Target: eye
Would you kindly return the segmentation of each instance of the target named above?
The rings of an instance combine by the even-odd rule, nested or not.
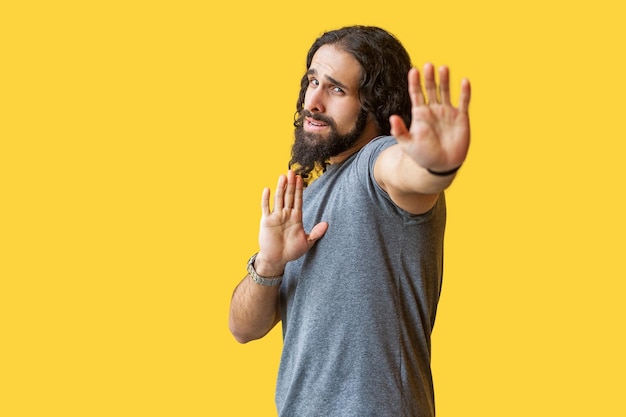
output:
[[[309,79],[309,85],[315,87],[319,86],[319,80],[315,79],[316,78],[313,78]]]
[[[344,90],[341,88],[336,86],[332,88],[332,91],[338,94],[344,94]]]

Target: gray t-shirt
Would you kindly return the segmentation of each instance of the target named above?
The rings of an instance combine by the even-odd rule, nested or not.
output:
[[[328,221],[328,231],[308,253],[287,265],[280,292],[284,344],[277,383],[276,404],[280,417],[369,417],[434,416],[434,394],[430,365],[431,335],[440,293],[443,262],[443,241],[446,212],[443,192],[430,212],[420,215],[412,215],[396,206],[375,181],[372,168],[380,152],[396,142],[392,137],[381,137],[371,142],[342,164],[330,165],[325,173],[305,189],[303,221],[307,231],[320,221]]]

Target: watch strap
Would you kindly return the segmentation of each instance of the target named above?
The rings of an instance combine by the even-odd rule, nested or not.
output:
[[[251,256],[248,262],[247,267],[247,271],[250,276],[255,283],[260,285],[267,286],[277,286],[281,284],[283,276],[281,275],[268,277],[264,277],[257,274],[256,270],[254,268],[254,263],[257,256],[258,252]]]

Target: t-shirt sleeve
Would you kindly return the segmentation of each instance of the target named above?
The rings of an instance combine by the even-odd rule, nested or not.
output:
[[[389,195],[378,183],[374,175],[374,167],[377,160],[380,155],[384,150],[398,143],[393,136],[383,136],[375,139],[362,148],[358,154],[355,166],[357,171],[357,176],[372,198],[379,205],[381,209],[392,211],[408,220],[425,220],[431,216],[434,210],[432,209],[425,213],[417,215],[407,212],[395,204]]]

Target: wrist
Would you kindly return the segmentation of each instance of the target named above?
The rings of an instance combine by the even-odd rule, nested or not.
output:
[[[442,171],[435,170],[428,168],[427,169],[428,172],[432,175],[439,176],[443,177],[452,175],[456,173],[461,167],[463,165],[459,165],[458,167],[448,170]]]
[[[247,270],[249,275],[253,281],[257,284],[264,286],[279,286],[282,281],[282,273],[283,269],[282,268],[280,274],[269,274],[264,271],[270,271],[270,269],[262,270],[261,269],[262,273],[257,272],[256,263],[258,252],[249,259],[247,266]]]
[[[268,277],[277,276],[282,276],[284,269],[285,265],[278,263],[269,261],[265,258],[261,252],[257,252],[254,256],[253,266],[255,270],[259,275]]]

